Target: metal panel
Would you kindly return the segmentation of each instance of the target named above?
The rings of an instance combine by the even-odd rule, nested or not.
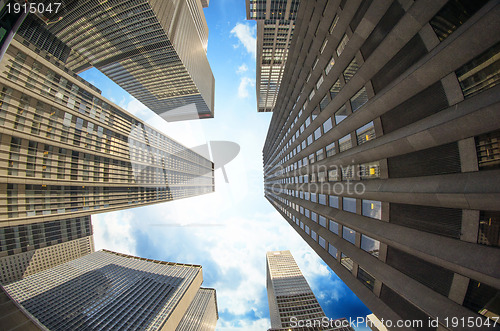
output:
[[[417,257],[392,247],[388,247],[386,263],[410,277],[425,285],[435,291],[445,296],[448,296],[453,279],[454,273],[449,270],[423,260]]]
[[[458,173],[461,173],[461,165],[458,144],[455,142],[415,152],[409,153],[394,157],[388,158],[388,162],[389,178],[400,178],[424,176]]]
[[[412,65],[414,64],[428,52],[420,36],[417,34],[380,70],[373,76],[372,81],[373,87],[376,94],[380,92],[385,87],[404,72]]]
[[[436,113],[444,109],[448,106],[448,101],[443,87],[440,81],[439,81],[389,111],[381,116],[382,125],[384,134],[386,134],[408,125],[426,117]]]
[[[462,210],[458,209],[447,208],[426,206],[391,203],[390,206],[390,222],[396,224],[423,231],[459,239],[462,225]]]

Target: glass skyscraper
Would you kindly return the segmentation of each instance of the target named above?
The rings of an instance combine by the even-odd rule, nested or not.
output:
[[[446,321],[454,318],[474,320],[477,327],[491,326],[499,315],[500,282],[499,255],[500,203],[499,160],[500,116],[499,53],[500,7],[497,1],[333,1],[301,1],[285,72],[264,147],[265,196],[287,221],[378,318],[388,321],[421,321],[412,329],[429,330],[454,328]],[[439,325],[429,325],[428,320],[439,321]]]
[[[198,0],[149,0],[105,1],[92,0],[82,1],[71,0],[64,2],[58,13],[44,13],[41,18],[29,15],[17,33],[32,42],[38,47],[56,55],[66,67],[77,73],[92,67],[97,68],[146,106],[168,121],[203,118],[214,118],[214,78],[206,56],[208,36],[208,29],[202,8],[209,3]]]
[[[202,266],[165,262],[136,257],[104,250],[76,259],[5,286],[6,293],[33,317],[49,330],[104,329],[131,330],[175,330],[189,309],[193,301],[200,303],[199,295],[202,279]],[[213,308],[206,311],[206,320],[217,321],[217,311]],[[215,292],[209,291],[213,303],[215,303]],[[210,327],[204,330],[214,330],[215,323]]]

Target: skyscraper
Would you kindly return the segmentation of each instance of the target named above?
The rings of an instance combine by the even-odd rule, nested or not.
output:
[[[94,0],[82,1],[70,0],[63,3],[58,12],[45,12],[41,15],[28,17],[21,27],[18,33],[35,44],[39,48],[55,54],[72,72],[79,73],[94,66],[149,108],[168,121],[201,118],[214,118],[214,79],[206,54],[207,49],[208,29],[202,6],[208,6],[208,1],[192,0],[152,0],[102,1]],[[48,26],[43,20],[51,22]],[[50,1],[41,1],[47,5]]]
[[[216,325],[218,318],[218,313],[216,295],[215,289],[207,288],[200,288],[197,293],[176,329],[176,331],[211,331],[215,330]]]
[[[302,274],[289,250],[285,251],[275,251],[267,252],[266,256],[267,290],[272,330],[339,330],[343,330],[348,331],[353,329],[347,326],[343,327],[340,326],[343,320],[337,320],[339,327],[325,327],[321,324],[329,321],[326,317],[320,305],[305,278]],[[313,327],[308,328],[308,323],[312,323]]]
[[[283,74],[294,29],[296,13],[299,5],[299,0],[287,0],[283,1],[271,0],[264,1],[250,0],[246,0],[246,4],[247,20],[253,19],[257,21],[257,56],[256,67],[257,77],[256,82],[257,100],[258,112],[268,112],[273,111]]]
[[[499,317],[500,268],[499,241],[500,207],[499,179],[500,95],[498,58],[500,49],[500,7],[497,1],[318,1],[301,2],[285,73],[264,148],[265,196],[287,221],[367,306],[377,316],[385,321],[409,320],[420,322],[410,327],[419,330],[453,327],[445,321],[455,318],[475,320],[477,328],[494,322],[491,318]],[[438,321],[439,325],[428,325],[429,320]],[[465,329],[468,325],[458,325],[456,329]]]
[[[0,225],[13,225],[35,223],[87,216],[96,213],[135,207],[208,193],[214,190],[213,163],[149,126],[101,96],[98,89],[77,76],[52,56],[29,43],[18,35],[12,42],[0,65],[0,177]]]
[[[10,297],[48,329],[53,330],[86,329],[175,330],[198,293],[203,279],[201,266],[166,262],[136,257],[104,250],[77,259],[41,272],[5,286],[5,290]],[[211,309],[206,312],[205,320],[217,319],[216,309]]]
[[[93,234],[90,216],[79,217],[43,222],[0,227],[0,284],[6,284],[52,267],[94,252]]]

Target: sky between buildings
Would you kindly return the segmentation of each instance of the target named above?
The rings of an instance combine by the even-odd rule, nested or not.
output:
[[[209,30],[208,57],[215,78],[215,119],[170,123],[165,122],[95,69],[84,72],[81,76],[101,89],[103,95],[159,130],[188,147],[205,144],[209,141],[230,141],[239,144],[241,148],[239,155],[225,167],[229,183],[225,183],[221,170],[215,171],[215,193],[144,207],[92,216],[96,250],[104,248],[147,258],[183,263],[199,264],[203,266],[204,286],[216,288],[219,313],[218,330],[233,330],[258,331],[267,330],[270,326],[266,287],[265,252],[272,250],[290,250],[329,318],[367,316],[370,312],[290,226],[263,196],[262,149],[271,117],[270,113],[257,113],[255,91],[255,21],[246,21],[245,0],[213,0],[205,11]],[[369,330],[360,326],[357,330]]]

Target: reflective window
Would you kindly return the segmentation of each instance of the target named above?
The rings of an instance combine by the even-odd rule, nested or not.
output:
[[[324,70],[326,75],[330,72],[333,67],[335,63],[335,60],[333,55],[330,60]]]
[[[343,226],[343,233],[342,237],[346,240],[353,244],[355,244],[355,242],[356,232],[353,230],[345,226]]]
[[[350,80],[354,75],[355,75],[359,68],[359,66],[355,58],[353,58],[353,60],[351,62],[344,71],[343,73],[346,85]]]
[[[361,179],[380,178],[380,165],[379,161],[374,161],[376,162],[372,162],[361,164],[359,166],[359,174]]]
[[[318,199],[320,204],[325,205],[326,205],[326,195],[324,194],[319,194],[319,199]]]
[[[357,110],[368,101],[368,97],[367,95],[366,88],[364,87],[360,89],[350,100],[352,111],[353,112],[355,112]]]
[[[337,96],[340,91],[341,88],[340,81],[338,78],[337,80],[332,86],[330,89],[330,96],[332,100]]]
[[[336,248],[330,244],[328,246],[328,251],[331,256],[332,256],[336,259],[337,259],[337,255],[338,253]]]
[[[325,109],[329,103],[330,101],[329,97],[327,96],[329,95],[325,95],[322,100],[321,100],[319,105],[320,109],[321,110]]]
[[[329,230],[334,233],[338,235],[339,233],[339,227],[338,223],[332,220],[329,220]]]
[[[328,157],[336,154],[335,143],[336,142],[332,142],[332,143],[326,146],[326,156]]]
[[[319,243],[321,247],[326,248],[326,240],[320,236],[319,237]]]
[[[347,42],[348,44],[349,38],[345,33],[344,35],[338,46],[336,51],[338,56],[340,56],[344,49],[345,49]]]
[[[330,195],[329,198],[329,206],[335,208],[339,208],[339,197],[337,196]]]
[[[336,112],[335,113],[335,122],[337,125],[345,119],[349,114],[347,109],[345,105],[344,105]]]
[[[317,241],[317,233],[315,231],[311,230],[311,236],[313,240]]]
[[[339,139],[339,152],[342,152],[347,150],[353,147],[352,144],[351,135],[349,134]]]
[[[361,248],[365,251],[376,257],[380,256],[379,255],[380,243],[378,240],[373,239],[370,237],[363,234],[361,236]]]
[[[354,213],[356,213],[356,199],[354,198],[343,197],[343,210]]]
[[[320,138],[322,134],[321,133],[321,127],[318,127],[314,132],[314,140],[316,140]]]
[[[316,89],[319,89],[321,86],[324,80],[324,79],[323,75],[321,75],[316,83]]]
[[[319,215],[319,224],[324,227],[326,228],[326,218],[323,216]]]
[[[356,131],[358,145],[360,145],[376,138],[374,126],[373,122],[374,121],[370,122],[358,129]]]
[[[310,230],[309,226],[305,225],[305,232],[309,235],[310,234]]]
[[[374,277],[363,269],[364,268],[359,267],[358,270],[357,278],[368,288],[372,291],[373,291],[375,283],[375,281]]]
[[[340,179],[340,173],[337,169],[333,169],[328,171],[328,181],[339,181]]]
[[[343,253],[341,253],[341,263],[344,267],[350,271],[352,271],[353,267],[353,261],[347,256]]]
[[[380,219],[381,219],[381,203],[380,201],[368,200],[363,199],[362,202],[362,215],[373,218]]]
[[[329,117],[323,124],[323,132],[326,133],[330,130],[333,128],[331,127],[333,127],[331,118]]]

